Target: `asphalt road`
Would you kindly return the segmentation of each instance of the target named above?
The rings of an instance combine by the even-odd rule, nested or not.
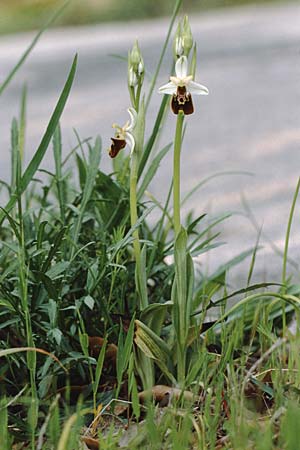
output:
[[[255,244],[257,233],[246,214],[241,201],[241,194],[245,197],[265,235],[282,250],[290,205],[300,170],[300,5],[295,3],[286,5],[251,7],[211,12],[191,17],[192,28],[198,45],[198,67],[196,80],[210,88],[210,96],[194,98],[196,113],[187,120],[188,126],[182,154],[182,192],[186,193],[202,179],[217,172],[226,171],[249,172],[253,175],[227,175],[213,180],[191,197],[186,210],[193,208],[196,214],[208,212],[211,218],[229,210],[235,213],[223,228],[220,240],[227,242],[224,247],[212,251],[209,258],[210,268]],[[29,89],[27,148],[27,161],[35,151],[65,80],[74,53],[79,52],[79,66],[72,93],[62,120],[65,153],[76,141],[72,128],[76,127],[81,137],[101,135],[104,147],[108,147],[112,122],[123,124],[127,119],[126,108],[130,105],[126,87],[126,64],[110,54],[126,55],[135,38],[139,39],[147,70],[153,73],[167,29],[167,19],[148,22],[105,25],[72,29],[55,30],[47,32],[0,101],[0,136],[1,154],[0,177],[8,180],[10,149],[9,141],[11,118],[18,113],[22,86],[25,81]],[[32,33],[0,38],[0,80],[3,79],[32,38]],[[266,271],[271,276],[280,274],[280,259],[272,253],[266,239],[262,239],[264,247],[259,253],[258,273],[261,279]],[[163,201],[169,182],[172,169],[171,153],[162,165],[160,172],[151,188],[152,193]],[[299,262],[300,207],[297,207],[291,238],[291,255]],[[172,139],[176,121],[170,113],[160,147]],[[149,112],[147,131],[151,128],[161,97],[155,93]],[[168,81],[169,58],[161,69],[158,86]],[[42,166],[52,168],[52,153],[50,148]],[[102,167],[109,171],[110,160],[104,152]]]

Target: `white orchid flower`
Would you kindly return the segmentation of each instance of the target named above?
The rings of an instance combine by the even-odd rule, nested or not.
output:
[[[122,128],[117,124],[113,124],[112,127],[116,130],[114,138],[111,138],[112,142],[111,146],[109,150],[109,154],[113,159],[117,156],[121,149],[123,149],[127,143],[130,148],[130,152],[131,156],[135,147],[135,141],[132,132],[136,125],[137,115],[136,111],[132,108],[128,108],[127,110],[130,116],[130,120],[126,122]]]
[[[188,74],[188,61],[186,56],[181,56],[177,61],[175,67],[176,76],[170,76],[170,82],[164,85],[159,88],[159,93],[164,94],[172,95],[172,104],[171,102],[172,109],[175,114],[178,114],[179,110],[183,110],[184,114],[189,114],[193,113],[194,109],[191,95],[208,95],[209,91],[207,87],[193,81],[193,76]]]

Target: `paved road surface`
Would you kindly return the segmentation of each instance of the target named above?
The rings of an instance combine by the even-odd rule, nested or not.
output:
[[[199,50],[198,80],[210,88],[209,97],[195,98],[196,114],[188,118],[188,129],[183,151],[183,192],[187,192],[202,178],[220,171],[250,171],[254,176],[238,175],[217,178],[192,197],[188,207],[193,207],[197,213],[208,212],[213,216],[226,211],[241,213],[232,217],[223,229],[221,240],[228,243],[221,249],[211,252],[210,265],[215,266],[219,262],[255,244],[256,232],[243,212],[241,193],[246,197],[266,235],[282,249],[289,207],[300,171],[300,5],[249,7],[202,14],[190,19]],[[82,137],[100,134],[106,147],[109,143],[112,122],[122,123],[127,119],[126,64],[110,56],[113,52],[125,56],[134,39],[138,36],[148,71],[153,72],[167,28],[167,21],[163,19],[151,22],[110,25],[51,31],[44,36],[10,87],[0,100],[0,137],[1,153],[0,177],[7,179],[9,172],[9,126],[12,117],[17,114],[22,84],[26,81],[29,91],[27,149],[27,157],[33,154],[63,84],[74,53],[79,52],[79,66],[72,94],[62,120],[65,151],[75,142],[72,126],[76,128]],[[3,79],[32,38],[31,34],[0,38],[0,80]],[[264,270],[272,274],[280,272],[280,259],[271,255],[270,246],[260,251],[259,276],[263,276]],[[163,165],[151,191],[163,200],[171,172],[171,155]],[[292,254],[299,263],[300,208],[298,206],[292,236]],[[175,127],[174,117],[170,115],[161,145],[171,140]],[[161,98],[154,94],[148,125],[149,130]],[[162,67],[158,86],[167,81],[169,63]],[[52,155],[49,151],[43,166],[52,167]],[[109,160],[104,155],[103,167],[109,168]]]

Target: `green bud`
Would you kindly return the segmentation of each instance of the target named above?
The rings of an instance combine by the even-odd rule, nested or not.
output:
[[[184,53],[187,57],[188,56],[190,51],[193,46],[193,37],[190,26],[188,18],[188,16],[186,15],[183,20],[182,31],[183,45],[184,49]]]
[[[179,21],[173,41],[173,52],[175,61],[181,56],[182,56],[184,52],[182,35],[181,24]]]
[[[193,49],[193,52],[191,60],[190,70],[190,74],[193,76],[193,80],[195,80],[196,69],[197,61],[197,47],[195,42]]]
[[[136,40],[131,51],[130,56],[130,63],[133,68],[133,69],[137,73],[139,64],[142,58],[141,54],[137,40]]]

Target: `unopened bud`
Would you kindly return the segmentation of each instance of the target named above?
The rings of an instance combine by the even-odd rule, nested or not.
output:
[[[177,27],[173,42],[173,51],[175,62],[183,53],[183,43],[181,34],[181,23],[179,22]]]
[[[130,56],[130,63],[133,67],[134,71],[138,72],[138,67],[141,60],[141,53],[138,44],[137,40],[136,40],[131,51]]]
[[[140,77],[144,72],[144,63],[142,58],[141,57],[138,67],[138,73]]]
[[[138,82],[138,80],[135,72],[133,68],[134,67],[130,67],[128,75],[128,83],[130,87],[134,87],[137,86]]]
[[[180,37],[179,37],[175,39],[175,53],[177,58],[178,58],[184,54],[184,43],[182,38]]]
[[[196,43],[195,43],[193,48],[193,52],[191,60],[190,71],[190,73],[193,77],[193,81],[195,78],[196,71],[197,59],[197,50]]]
[[[190,26],[188,18],[188,16],[186,15],[183,20],[182,30],[182,34],[184,50],[184,53],[187,57],[188,56],[190,51],[193,46],[193,37]]]

